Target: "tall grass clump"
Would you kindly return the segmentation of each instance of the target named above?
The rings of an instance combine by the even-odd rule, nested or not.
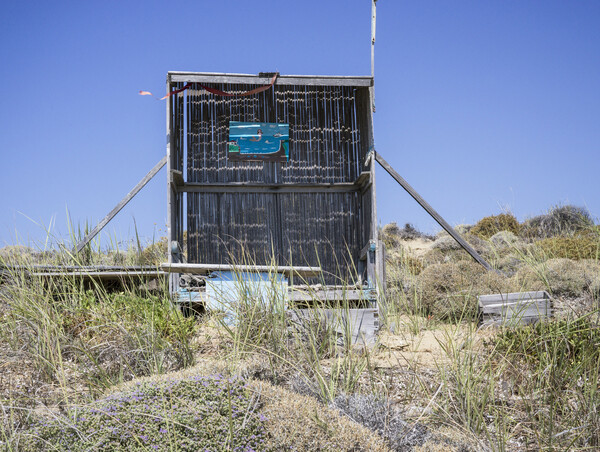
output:
[[[482,294],[506,292],[508,281],[502,276],[494,272],[489,272],[476,262],[460,261],[441,264],[429,265],[417,277],[418,286],[413,296],[418,298],[426,314],[433,316],[441,320],[459,321],[476,319],[477,313],[477,296]]]
[[[531,447],[547,450],[555,449],[568,450],[594,450],[600,447],[600,370],[600,329],[597,312],[577,318],[539,323],[535,325],[503,330],[493,341],[495,347],[493,356],[496,361],[512,363],[503,377],[510,382],[518,401],[516,406],[520,414],[518,420]]]
[[[255,371],[259,376],[275,383],[286,383],[302,394],[309,394],[328,402],[333,400],[340,391],[351,393],[358,389],[358,379],[368,367],[368,349],[352,345],[352,328],[349,311],[352,307],[345,296],[341,301],[329,304],[320,299],[321,284],[315,284],[298,274],[294,275],[294,282],[302,286],[306,300],[295,303],[288,299],[288,287],[281,282],[277,266],[273,264],[267,280],[261,279],[252,272],[234,270],[235,297],[231,300],[224,299],[223,309],[230,315],[222,317],[219,322],[231,341],[231,353],[230,362],[235,363],[253,356],[260,356],[268,368]],[[238,256],[236,261],[248,266],[255,265],[252,257],[245,251]],[[343,294],[357,287],[355,283],[341,281],[336,290]],[[323,274],[310,278],[314,281],[324,280]],[[325,366],[322,360],[331,360]]]
[[[193,319],[184,318],[177,307],[173,306],[166,291],[152,293],[143,287],[120,287],[120,292],[113,292],[94,282],[86,283],[76,276],[54,277],[36,276],[34,267],[9,267],[1,301],[3,314],[0,318],[0,337],[14,352],[33,362],[37,377],[44,384],[66,388],[73,379],[83,382],[88,391],[94,394],[114,384],[140,376],[182,368],[194,362],[190,342],[194,332]]]
[[[495,389],[500,372],[498,367],[493,366],[491,361],[487,355],[475,346],[475,327],[470,323],[464,331],[457,327],[445,329],[437,340],[444,353],[445,360],[437,364],[441,382],[440,387],[441,392],[438,403],[438,415],[445,422],[450,422],[466,429],[478,437],[487,436],[490,440],[490,419],[493,419],[495,396]],[[494,429],[497,435],[504,435],[504,426],[499,429]]]

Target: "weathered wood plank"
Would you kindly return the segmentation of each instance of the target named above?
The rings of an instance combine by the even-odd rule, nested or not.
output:
[[[157,270],[157,267],[153,265],[135,266],[132,265],[128,266],[118,266],[96,265],[85,266],[69,265],[64,266],[60,265],[0,265],[0,269],[6,269],[10,271],[41,272],[54,272],[85,271],[83,272],[92,271],[153,271]]]
[[[178,186],[177,189],[180,192],[207,193],[307,193],[338,192],[347,193],[356,191],[360,189],[357,185],[352,183],[294,184],[271,184],[239,183],[232,182],[224,184],[212,184],[188,183]]]
[[[497,315],[504,317],[523,316],[527,317],[532,316],[547,316],[551,310],[548,300],[537,300],[532,302],[507,304],[487,305],[482,310],[484,316],[488,315],[492,316]]]
[[[493,304],[501,302],[509,302],[527,300],[549,299],[550,298],[549,294],[545,291],[529,291],[531,292],[526,292],[506,293],[500,294],[482,295],[478,297],[479,305],[484,306],[487,304]]]
[[[483,325],[515,325],[532,323],[532,322],[547,318],[552,316],[552,301],[548,293],[544,291],[526,292],[484,295],[478,297],[478,302],[481,319]]]
[[[318,309],[300,309],[288,310],[288,314],[293,325],[301,331],[304,328],[311,328],[307,324],[316,321],[323,321],[338,334],[340,335],[340,341],[344,342],[344,336],[349,332],[351,336],[351,344],[373,345],[376,340],[377,333],[379,329],[379,315],[378,310],[374,308],[358,309]]]
[[[166,271],[172,273],[206,274],[213,271],[229,271],[252,272],[263,272],[282,273],[287,275],[294,274],[305,276],[318,276],[322,271],[320,267],[297,266],[277,266],[279,267],[260,265],[239,265],[217,264],[209,264],[177,263],[173,262],[171,263],[163,263],[159,266]]]
[[[375,158],[380,165],[415,199],[440,225],[447,232],[459,243],[461,247],[471,255],[474,259],[488,270],[495,271],[488,262],[473,249],[431,206],[420,196],[417,191],[391,167],[379,153],[374,152]]]
[[[171,181],[175,186],[179,187],[184,185],[184,181],[182,172],[177,170],[172,170],[170,171],[171,177]]]
[[[152,271],[77,271],[35,272],[29,273],[32,277],[76,277],[83,278],[114,279],[129,277],[130,278],[151,278],[163,276],[167,276],[168,272],[157,270],[156,269]]]
[[[363,171],[357,179],[355,183],[355,185],[357,185],[362,188],[363,188],[369,184],[371,180],[371,175],[370,171]]]
[[[109,213],[106,217],[102,220],[77,244],[77,252],[80,252],[122,209],[158,172],[167,162],[167,156],[164,156],[140,181]]]
[[[375,242],[373,240],[369,240],[369,242],[363,247],[359,253],[359,260],[363,261],[368,259],[367,258],[368,254],[370,251],[374,251],[376,246]]]
[[[486,319],[482,322],[482,326],[515,326],[532,324],[538,322],[541,318],[538,316],[531,317],[523,317],[511,319],[503,319],[495,317],[494,318]]]
[[[289,299],[294,302],[319,300],[322,301],[363,301],[371,300],[373,295],[367,291],[365,291],[358,289],[320,289],[318,290],[302,289],[296,287],[289,290]]]
[[[238,84],[268,85],[271,81],[271,77],[251,74],[204,73],[188,72],[168,72],[171,82],[196,83],[215,83]],[[294,85],[317,86],[339,86],[368,87],[373,85],[373,77],[369,76],[327,76],[305,75],[279,75],[275,81],[275,85]]]

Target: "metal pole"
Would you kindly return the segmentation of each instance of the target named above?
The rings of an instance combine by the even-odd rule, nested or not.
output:
[[[371,75],[374,80],[375,66],[375,46],[376,24],[376,6],[377,0],[372,0],[371,19]],[[375,101],[374,86],[372,89],[372,111],[375,112]]]

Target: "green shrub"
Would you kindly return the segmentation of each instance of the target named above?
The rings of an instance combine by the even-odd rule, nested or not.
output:
[[[489,272],[478,263],[466,261],[460,261],[455,263],[434,264],[424,269],[418,277],[417,282],[418,287],[417,294],[426,313],[441,319],[451,319],[456,320],[461,318],[472,319],[477,315],[477,302],[476,297],[483,294],[496,293],[507,291],[508,283],[506,279],[494,272]]]
[[[139,261],[140,265],[158,265],[168,260],[168,241],[166,237],[162,237],[158,242],[153,243],[149,245],[141,251],[139,257]]]
[[[597,450],[600,445],[600,419],[598,415],[598,390],[600,382],[599,364],[600,360],[600,327],[590,314],[575,319],[541,322],[531,325],[502,329],[490,343],[492,359],[499,365],[510,363],[502,376],[503,384],[512,389],[513,399],[521,399],[521,410],[520,424],[527,423],[532,426],[530,436],[535,438],[527,450]]]
[[[535,245],[545,256],[553,258],[563,258],[575,260],[588,259],[600,259],[600,237],[593,234],[578,234],[580,235],[566,237],[564,236],[558,236],[544,239],[535,243]]]
[[[387,273],[394,273],[396,269],[398,269],[411,275],[417,275],[424,269],[424,264],[422,259],[414,256],[404,248],[400,248],[395,250],[391,250],[386,256],[389,270],[394,270]]]
[[[150,295],[145,291],[133,291],[117,293],[109,293],[99,288],[86,291],[80,286],[79,281],[68,279],[45,283],[14,275],[14,282],[5,288],[7,297],[12,301],[3,305],[4,315],[0,317],[0,329],[5,337],[10,337],[12,348],[24,354],[36,364],[38,372],[28,385],[36,387],[38,378],[47,383],[62,383],[65,377],[65,360],[76,369],[79,381],[85,384],[91,393],[96,393],[113,384],[136,377],[179,369],[192,363],[194,359],[191,344],[195,331],[195,320],[183,316],[177,307],[173,305],[165,294],[161,296]]]
[[[540,215],[527,220],[523,224],[521,235],[527,238],[548,238],[562,235],[566,236],[574,234],[578,232],[589,230],[594,227],[594,222],[588,210],[584,208],[570,205],[554,207],[546,214]]]
[[[494,246],[499,248],[510,247],[517,245],[521,240],[517,235],[510,231],[504,230],[496,233],[490,237],[490,241]]]
[[[252,450],[263,450],[266,437],[263,417],[257,412],[258,404],[241,379],[218,376],[208,377],[197,376],[189,379],[140,383],[135,390],[112,395],[95,403],[67,411],[67,416],[43,420],[21,435],[20,447],[24,450],[98,450],[115,451],[176,450],[180,451],[221,450],[241,451]]]
[[[523,326],[502,330],[494,340],[497,352],[505,354],[509,353],[519,357],[523,361],[536,365],[548,358],[547,354],[549,350],[558,351],[557,355],[570,366],[580,363],[583,358],[588,359],[592,362],[597,361],[600,356],[598,345],[600,341],[600,328],[591,322],[589,317],[582,317],[574,320],[563,319],[549,322],[539,322],[533,325]]]
[[[482,219],[470,230],[471,234],[475,235],[487,240],[500,231],[509,231],[516,235],[520,232],[520,224],[512,214],[500,214],[495,216],[489,216]]]
[[[534,290],[546,290],[553,295],[573,297],[578,297],[583,295],[590,290],[591,286],[598,274],[600,274],[600,263],[596,261],[584,260],[577,261],[566,259],[551,259],[547,261],[532,265],[522,266],[512,278],[512,285],[515,290],[533,291]]]

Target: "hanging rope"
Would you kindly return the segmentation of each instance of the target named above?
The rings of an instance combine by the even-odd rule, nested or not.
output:
[[[259,87],[253,89],[246,92],[240,93],[230,93],[206,86],[199,83],[189,83],[179,89],[170,92],[158,100],[163,100],[171,96],[179,93],[191,88],[199,87],[215,95],[227,97],[232,97],[239,96],[237,97],[247,96],[259,93],[267,90],[271,88],[274,84],[279,74],[280,73],[275,73],[272,78],[269,84]],[[147,91],[140,90],[138,95],[149,95],[156,98],[151,92]]]

